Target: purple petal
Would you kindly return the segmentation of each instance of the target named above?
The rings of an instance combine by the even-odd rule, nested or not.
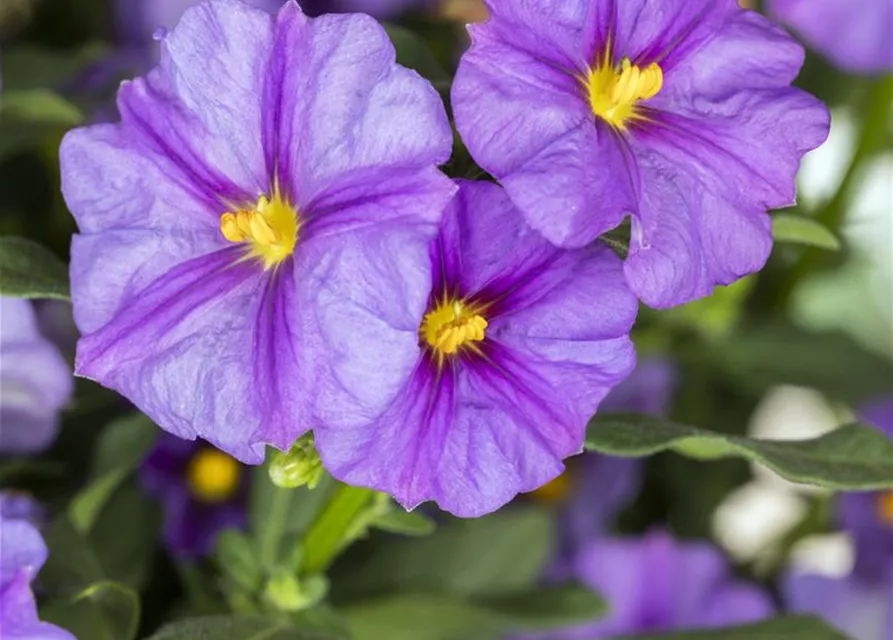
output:
[[[34,597],[30,587],[31,576],[25,571],[20,571],[7,583],[0,586],[0,633],[4,639],[13,640],[75,640],[74,636],[68,632],[54,625],[42,622],[37,618],[37,609]]]
[[[213,201],[217,198],[236,202],[248,198],[252,201],[268,190],[271,182],[264,163],[261,96],[274,36],[273,17],[234,0],[216,0],[203,2],[187,10],[173,31],[161,40],[161,62],[147,76],[122,85],[119,95],[119,108],[124,126],[149,147],[172,161],[183,178]]]
[[[23,572],[29,581],[35,577],[47,558],[47,548],[40,534],[33,524],[26,520],[10,519],[4,516],[0,516],[0,560],[0,586],[6,585],[16,574]]]
[[[446,162],[450,153],[452,136],[441,99],[431,85],[416,73],[395,64],[394,48],[381,25],[366,15],[328,15],[306,21],[296,4],[290,1],[280,13],[264,98],[265,114],[269,114],[264,124],[265,147],[276,152],[267,160],[290,189],[294,202],[303,210],[314,200],[326,197],[328,189],[336,189],[356,171],[417,168]]]
[[[893,43],[890,38],[890,26],[893,22],[893,4],[886,0],[861,0],[857,5],[850,0],[767,0],[767,6],[769,13],[794,29],[808,45],[825,55],[836,65],[850,72],[875,74],[893,69]]]
[[[807,574],[793,573],[785,576],[782,582],[782,590],[790,610],[797,613],[811,613],[825,620],[855,640],[886,640],[893,629],[893,599],[889,583],[872,585],[853,578],[834,578]]]
[[[237,248],[200,257],[181,264],[137,293],[132,302],[102,328],[83,337],[78,346],[77,371],[127,396],[165,430],[186,439],[201,437],[245,462],[255,463],[263,460],[265,442],[285,449],[304,431],[299,397],[307,392],[299,383],[296,340],[301,334],[293,273],[288,263],[274,273],[262,275],[252,261],[238,261]]]
[[[0,399],[0,452],[17,454],[39,452],[49,446],[55,438],[58,425],[58,414],[68,402],[73,391],[73,381],[71,369],[57,348],[39,333],[34,310],[28,300],[0,297],[0,384],[2,388]]]
[[[732,203],[707,191],[661,156],[641,153],[640,164],[645,185],[638,220],[634,222],[629,255],[623,267],[631,287],[646,304],[660,308],[683,303],[709,294],[715,284],[728,284],[743,276],[758,270],[764,265],[772,246],[771,225],[768,215],[760,208],[737,209]]]

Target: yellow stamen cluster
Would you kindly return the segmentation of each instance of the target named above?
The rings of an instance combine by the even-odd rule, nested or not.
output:
[[[455,354],[461,346],[484,340],[488,322],[476,309],[460,300],[445,300],[435,308],[425,315],[419,330],[421,337],[439,355]]]
[[[217,503],[226,501],[234,495],[238,488],[240,479],[241,471],[239,463],[231,457],[215,449],[209,448],[203,448],[197,452],[189,462],[186,472],[186,478],[190,491],[195,498],[205,503]]]
[[[887,491],[880,494],[877,503],[877,513],[881,522],[890,526],[893,526],[893,491]]]
[[[619,66],[613,66],[609,53],[604,56],[603,62],[590,70],[586,82],[590,103],[593,113],[621,131],[626,129],[629,121],[641,117],[637,107],[638,103],[651,98],[658,94],[663,85],[663,73],[660,66],[653,62],[643,68],[632,64],[629,58],[623,58]]]
[[[223,236],[228,240],[235,243],[245,243],[249,249],[249,255],[262,260],[265,269],[273,268],[292,254],[297,241],[299,226],[297,213],[281,195],[278,190],[274,188],[272,200],[262,195],[253,208],[224,213],[220,220],[220,229]]]

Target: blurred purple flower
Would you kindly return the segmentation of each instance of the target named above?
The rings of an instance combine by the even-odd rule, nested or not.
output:
[[[243,529],[245,525],[245,506],[248,488],[247,469],[234,459],[201,441],[187,441],[165,433],[139,469],[140,483],[148,494],[160,501],[164,514],[164,542],[172,553],[181,557],[198,557],[206,555],[212,550],[218,533],[225,528]]]
[[[893,640],[893,491],[877,492],[847,493],[838,498],[838,521],[841,527],[851,535],[855,549],[855,564],[850,576],[836,578],[793,572],[783,579],[783,590],[789,606],[793,611],[814,613],[851,635],[854,640]],[[889,398],[865,407],[858,415],[862,421],[875,426],[893,439],[893,399]]]
[[[795,202],[795,176],[802,155],[825,141],[829,127],[828,109],[812,96],[790,85],[803,61],[803,49],[780,28],[758,14],[740,9],[735,0],[488,0],[490,21],[469,27],[473,43],[461,61],[452,91],[457,126],[474,159],[500,181],[530,224],[557,245],[582,247],[632,214],[631,246],[624,270],[633,290],[650,306],[668,307],[710,294],[715,284],[728,284],[763,267],[773,245],[768,210]]]
[[[559,578],[566,575],[574,555],[580,547],[596,537],[605,534],[612,518],[638,494],[641,486],[642,460],[609,456],[593,453],[585,453],[569,461],[569,469],[562,478],[552,482],[563,482],[567,487],[557,489],[557,494],[567,494],[567,502],[562,509],[561,517],[559,552],[549,576]],[[600,406],[601,412],[640,412],[658,415],[666,413],[671,398],[675,374],[673,366],[663,358],[640,359],[632,374],[609,393]]]
[[[893,0],[767,0],[767,12],[793,29],[807,45],[826,56],[834,65],[852,73],[878,74],[893,70],[893,39],[890,34],[893,29]]]
[[[200,437],[246,463],[262,462],[268,443],[286,451],[330,401],[325,388],[341,375],[332,368],[343,367],[364,380],[365,392],[377,398],[391,391],[382,362],[397,370],[406,353],[417,348],[417,336],[394,328],[393,308],[403,305],[406,319],[422,318],[427,300],[429,276],[428,246],[455,185],[436,168],[449,157],[452,137],[443,104],[436,91],[418,75],[396,64],[392,45],[380,25],[366,15],[338,15],[309,19],[290,1],[276,17],[231,0],[217,0],[189,8],[176,28],[161,41],[161,63],[146,76],[123,84],[117,98],[123,122],[77,129],[67,134],[60,150],[63,193],[81,231],[72,241],[71,280],[75,319],[83,335],[78,344],[75,371],[125,395],[164,429],[187,440]],[[345,347],[349,335],[365,335],[371,343]]]
[[[62,629],[38,619],[36,604],[30,584],[47,559],[47,548],[37,528],[26,517],[40,511],[24,497],[0,494],[0,638],[11,640],[75,640],[74,636]]]
[[[72,370],[57,348],[40,333],[33,306],[29,300],[0,297],[0,418],[0,453],[9,454],[37,453],[47,448],[57,436],[59,413],[70,399],[73,389]]]
[[[736,580],[721,553],[710,544],[699,542],[680,542],[663,532],[653,532],[640,539],[596,539],[582,548],[576,559],[574,577],[583,584],[602,594],[611,605],[611,612],[598,622],[535,636],[539,640],[595,640],[601,638],[612,638],[618,635],[720,627],[757,621],[773,614],[773,607],[767,594],[755,586]]]
[[[424,286],[429,305],[423,319],[406,315],[399,301],[382,300],[394,310],[387,317],[405,332],[407,348],[396,353],[367,329],[341,336],[344,346],[377,362],[390,361],[377,375],[388,384],[389,393],[370,392],[368,372],[344,367],[337,372],[337,393],[328,405],[332,409],[315,430],[316,442],[326,467],[340,480],[387,492],[409,509],[428,499],[458,516],[477,516],[495,510],[520,493],[534,490],[562,472],[562,459],[581,451],[586,423],[610,389],[632,372],[635,354],[628,335],[637,311],[637,302],[623,280],[620,261],[607,247],[596,246],[570,251],[558,250],[526,225],[497,184],[464,182],[443,218],[440,236],[430,247],[431,274]],[[327,305],[324,320],[357,313],[355,308],[334,301]]]

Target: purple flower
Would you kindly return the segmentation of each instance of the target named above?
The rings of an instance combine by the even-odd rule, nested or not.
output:
[[[852,640],[891,640],[893,636],[893,586],[889,583],[869,583],[859,579],[855,574],[842,578],[837,578],[799,573],[790,573],[782,579],[782,589],[789,609],[794,612],[814,614],[836,627]],[[888,558],[888,564],[893,562],[893,558]]]
[[[612,518],[639,493],[642,477],[642,460],[609,456],[593,453],[585,453],[577,458],[572,459],[567,473],[552,483],[562,481],[566,486],[567,502],[561,512],[560,546],[551,577],[566,576],[573,558],[581,547],[597,536],[605,534]],[[632,374],[609,393],[599,409],[606,412],[641,412],[659,415],[666,413],[674,385],[675,371],[671,364],[662,358],[640,359]]]
[[[248,476],[244,467],[234,459],[220,451],[200,441],[187,441],[165,434],[141,466],[139,473],[140,482],[147,493],[160,501],[164,512],[164,541],[173,554],[183,557],[196,557],[208,554],[212,549],[218,533],[225,528],[242,529],[245,524],[245,503],[248,487]]]
[[[580,582],[602,594],[611,605],[611,612],[600,621],[536,637],[545,640],[594,640],[600,638],[612,638],[617,635],[719,627],[752,622],[771,615],[773,607],[767,594],[756,587],[736,580],[721,553],[710,544],[698,542],[678,542],[664,532],[654,532],[640,539],[597,539],[583,547],[576,559],[575,576]]]
[[[767,0],[767,9],[769,14],[793,28],[806,44],[823,54],[835,65],[847,71],[856,73],[877,74],[893,69],[893,41],[890,36],[893,19],[893,2],[888,0],[776,0]]]
[[[762,267],[773,245],[767,209],[794,203],[795,175],[802,155],[825,140],[829,126],[828,110],[812,96],[789,86],[801,66],[804,50],[782,30],[756,13],[740,9],[734,0],[488,0],[491,20],[471,27],[472,46],[462,60],[452,91],[457,126],[476,162],[500,180],[529,223],[554,243],[569,247],[584,246],[632,214],[631,247],[624,269],[633,290],[650,306],[667,307],[707,295],[715,284],[728,284]]]
[[[70,399],[73,389],[72,371],[57,348],[40,333],[32,304],[28,300],[4,297],[0,297],[0,386],[3,390],[0,399],[0,453],[15,454],[40,452],[48,447],[56,437],[58,426],[58,414]]]
[[[388,321],[359,311],[377,299],[404,302],[408,313],[423,314],[427,294],[405,282],[428,276],[427,248],[455,186],[435,167],[450,156],[451,134],[443,105],[436,91],[418,75],[396,64],[392,47],[383,29],[370,16],[338,14],[309,20],[294,1],[286,3],[277,18],[232,0],[220,0],[193,6],[161,44],[161,63],[145,77],[122,84],[117,101],[123,122],[77,129],[66,135],[61,148],[63,192],[81,230],[72,243],[71,279],[75,318],[82,335],[77,351],[76,372],[122,393],[164,429],[184,439],[202,438],[244,462],[260,463],[268,443],[284,450],[309,429],[329,398],[321,391],[340,362],[345,335],[364,335]],[[350,371],[365,380],[388,377],[391,343],[362,345]],[[339,305],[355,309],[333,317],[329,310]]]
[[[69,632],[38,619],[35,600],[30,585],[47,558],[47,548],[40,534],[33,524],[23,517],[28,513],[34,513],[34,508],[24,509],[22,498],[0,494],[0,592],[0,637],[10,640],[76,640]]]
[[[500,188],[494,184],[462,182],[430,250],[431,273],[418,269],[400,290],[383,299],[366,296],[360,301],[327,302],[323,321],[332,322],[375,314],[382,320],[355,323],[362,331],[345,331],[341,338],[345,352],[357,354],[336,369],[327,415],[315,431],[316,443],[326,468],[339,479],[389,493],[408,509],[429,499],[458,516],[477,516],[497,509],[520,492],[532,491],[561,473],[563,458],[581,451],[586,423],[609,390],[633,370],[634,350],[628,334],[636,315],[636,299],[624,284],[620,262],[609,249],[597,246],[571,251],[558,250],[525,224]],[[422,292],[428,301],[426,312],[418,314],[403,301]],[[360,364],[364,359],[388,363],[373,380]]]

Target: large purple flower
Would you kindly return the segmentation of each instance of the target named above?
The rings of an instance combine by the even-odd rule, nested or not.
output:
[[[893,69],[893,40],[890,36],[893,23],[893,0],[767,0],[767,9],[770,14],[791,27],[803,40],[806,44],[825,55],[835,65],[849,72],[872,74],[882,73]]]
[[[19,498],[0,494],[0,638],[11,640],[75,640],[74,636],[62,629],[38,619],[35,600],[30,584],[47,559],[47,548],[38,530],[24,516],[23,506],[27,503]]]
[[[345,334],[362,335],[371,320],[359,314],[331,317],[330,309],[362,297],[400,300],[412,314],[423,314],[428,293],[403,284],[406,279],[428,278],[427,248],[455,186],[435,167],[449,157],[452,135],[437,91],[415,73],[396,64],[394,51],[383,29],[368,15],[335,15],[308,19],[294,1],[286,3],[276,18],[232,0],[216,0],[188,9],[177,27],[161,41],[161,63],[145,77],[123,84],[117,97],[122,123],[81,128],[67,134],[61,149],[63,192],[81,232],[73,238],[71,272],[75,319],[83,335],[77,347],[76,372],[124,394],[165,430],[185,439],[202,438],[247,463],[262,461],[266,443],[285,450],[312,425],[317,404],[327,401],[320,388],[337,362]],[[389,359],[356,356],[353,371],[365,380],[377,377]],[[356,345],[365,354],[377,354],[383,345]]]
[[[755,586],[735,580],[725,560],[717,549],[704,542],[678,542],[664,532],[654,532],[641,539],[619,539],[605,538],[594,540],[582,549],[576,560],[576,579],[605,596],[611,606],[611,612],[600,621],[535,637],[544,640],[593,640],[630,634],[719,627],[756,621],[772,614],[773,607],[767,594]]]
[[[142,464],[139,473],[140,482],[146,491],[161,502],[164,513],[164,541],[171,552],[179,556],[191,557],[205,555],[210,552],[220,531],[226,528],[243,528],[245,524],[245,504],[248,487],[246,469],[234,459],[200,441],[188,441],[165,434]]]
[[[625,285],[619,260],[604,246],[568,251],[558,250],[525,224],[501,188],[493,184],[463,182],[430,249],[431,274],[420,271],[390,295],[381,298],[358,291],[355,301],[339,300],[322,291],[324,322],[341,323],[353,318],[362,331],[344,331],[340,338],[344,352],[354,356],[343,359],[330,386],[329,410],[314,434],[325,467],[339,479],[390,493],[408,509],[429,499],[458,516],[477,516],[497,509],[518,493],[534,490],[563,471],[562,459],[581,450],[586,422],[607,392],[633,369],[634,351],[628,335],[636,313],[636,298]],[[429,302],[423,314],[404,302],[422,292]],[[385,364],[371,380],[363,360]]]
[[[452,93],[458,129],[477,163],[500,180],[529,223],[557,245],[572,247],[585,245],[632,214],[631,246],[624,270],[633,289],[648,304],[662,308],[707,295],[715,284],[727,284],[764,266],[773,241],[766,209],[789,205],[796,199],[794,178],[802,155],[825,140],[829,126],[828,110],[812,96],[790,86],[802,63],[803,49],[783,31],[758,14],[740,9],[735,0],[486,0],[492,16],[488,22],[470,27],[473,44],[461,62]]]
[[[73,379],[70,367],[57,348],[40,333],[32,304],[28,300],[0,297],[0,382],[0,397],[0,453],[15,454],[39,452],[48,447],[56,437],[58,426],[58,414],[70,399],[73,388]]]

